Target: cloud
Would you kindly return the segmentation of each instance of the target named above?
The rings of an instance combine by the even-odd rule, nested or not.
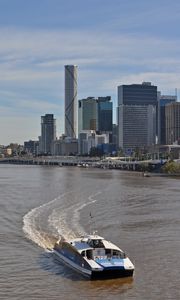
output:
[[[78,98],[92,96],[111,95],[114,100],[114,105],[116,105],[116,96],[117,86],[121,84],[140,83],[143,81],[151,81],[155,85],[164,93],[174,93],[175,88],[180,89],[180,59],[179,55],[180,51],[180,41],[177,39],[168,39],[143,35],[133,35],[115,31],[110,34],[99,29],[93,31],[87,30],[29,30],[17,28],[0,28],[0,95],[1,117],[4,113],[3,123],[8,128],[13,125],[8,122],[10,116],[19,117],[20,121],[23,114],[32,118],[33,113],[39,122],[40,115],[53,111],[58,112],[59,122],[62,132],[63,125],[64,79],[64,65],[69,64],[78,64]],[[0,135],[4,136],[4,130],[0,130]],[[29,134],[29,128],[27,131],[27,139]]]
[[[107,89],[111,89],[114,85],[115,83],[116,87],[123,84],[129,84],[136,83],[140,84],[144,81],[148,81],[152,83],[153,85],[157,85],[159,90],[166,93],[168,92],[170,93],[174,93],[175,89],[176,88],[180,89],[180,74],[178,73],[163,73],[149,72],[146,72],[142,73],[130,74],[119,77],[115,77],[111,80],[105,82],[107,83],[101,88]]]
[[[8,29],[1,29],[0,32],[1,45],[0,50],[1,57],[0,62],[1,64],[6,63],[6,67],[17,68],[23,68],[30,66],[36,70],[43,67],[52,67],[57,69],[67,63],[71,64],[88,65],[92,64],[101,65],[103,63],[107,65],[110,64],[114,65],[123,61],[133,63],[131,62],[138,63],[138,59],[142,59],[143,61],[148,63],[148,59],[153,58],[158,58],[161,62],[161,59],[165,58],[169,59],[173,56],[178,57],[180,48],[180,42],[177,40],[172,40],[169,44],[169,40],[143,36],[135,36],[119,33],[115,33],[110,35],[97,31],[93,32],[89,31],[63,31],[39,30],[33,31],[27,30],[14,30],[10,28]],[[142,64],[140,60],[138,64]]]
[[[1,45],[0,50],[1,57],[0,62],[2,68],[1,75],[2,80],[4,71],[10,71],[9,77],[14,79],[14,72],[17,72],[17,78],[24,78],[22,69],[26,76],[28,71],[34,74],[35,78],[41,74],[42,78],[46,78],[48,76],[53,77],[57,75],[58,70],[60,71],[65,64],[76,64],[83,67],[102,67],[114,68],[118,67],[122,64],[127,66],[127,68],[133,66],[152,67],[152,63],[156,67],[160,67],[168,65],[174,61],[173,66],[175,66],[176,58],[179,58],[180,42],[176,40],[170,42],[168,40],[143,36],[133,36],[115,33],[110,36],[102,32],[76,31],[53,31],[47,30],[31,31],[7,29],[1,29],[0,32]],[[8,78],[8,74],[5,74],[6,78]],[[44,73],[46,69],[48,73]],[[27,76],[24,77],[29,79]]]
[[[20,95],[20,97],[18,93],[16,93],[5,91],[1,92],[0,93],[0,97],[1,99],[5,99],[5,101],[1,100],[1,103],[0,116],[4,116],[3,115],[5,111],[9,113],[10,114],[19,115],[20,111],[24,115],[37,114],[35,115],[45,113],[49,111],[53,112],[57,112],[58,110],[62,109],[62,103],[54,103],[44,99],[34,98],[28,97],[28,95]],[[16,105],[14,108],[14,103],[16,101]],[[17,100],[18,97],[18,101],[15,100]]]

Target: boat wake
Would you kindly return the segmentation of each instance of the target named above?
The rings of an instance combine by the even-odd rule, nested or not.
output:
[[[94,194],[84,198],[78,197],[73,195],[73,191],[63,194],[47,203],[40,206],[31,210],[24,216],[23,221],[23,230],[27,238],[28,238],[41,247],[46,250],[53,248],[54,244],[58,239],[62,237],[66,239],[70,239],[85,234],[84,228],[81,224],[80,219],[80,214],[83,209],[89,205],[94,204],[97,200],[97,196],[101,193],[100,191]]]

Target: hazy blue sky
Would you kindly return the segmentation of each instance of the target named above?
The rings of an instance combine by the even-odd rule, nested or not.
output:
[[[11,142],[22,143],[26,140],[37,139],[40,134],[40,116],[52,112],[57,120],[57,129],[58,137],[64,130],[64,64],[78,64],[78,99],[90,96],[112,96],[115,109],[117,102],[117,86],[122,84],[139,83],[143,81],[151,81],[164,94],[175,94],[176,87],[180,96],[180,0],[153,0],[149,1],[133,0],[0,0],[0,144],[7,144]]]

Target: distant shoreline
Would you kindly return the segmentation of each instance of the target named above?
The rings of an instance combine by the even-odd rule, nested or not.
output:
[[[141,176],[145,178],[152,177],[173,177],[180,178],[180,174],[178,173],[172,173],[151,172],[145,171],[145,172],[137,170],[126,169],[120,168],[116,166],[110,166],[102,164],[101,163],[100,161],[93,161],[93,158],[92,160],[87,162],[87,159],[80,163],[80,161],[76,160],[72,160],[67,158],[61,159],[56,159],[50,158],[52,159],[37,158],[33,159],[21,158],[9,158],[3,159],[5,158],[1,159],[0,160],[0,164],[4,164],[4,165],[8,164],[15,165],[31,165],[48,166],[65,167],[72,166],[82,168],[98,168],[104,170],[118,170],[126,173],[129,174]]]

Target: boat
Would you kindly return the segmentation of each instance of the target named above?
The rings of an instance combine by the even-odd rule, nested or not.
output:
[[[150,174],[146,172],[144,172],[143,175],[143,177],[150,177]]]
[[[134,269],[134,265],[122,250],[111,242],[96,234],[98,233],[94,233],[91,235],[84,236],[70,240],[66,240],[62,238],[56,242],[52,250],[52,251],[55,256],[59,261],[64,263],[78,272],[91,279],[98,279],[113,278],[126,277],[133,276]]]

